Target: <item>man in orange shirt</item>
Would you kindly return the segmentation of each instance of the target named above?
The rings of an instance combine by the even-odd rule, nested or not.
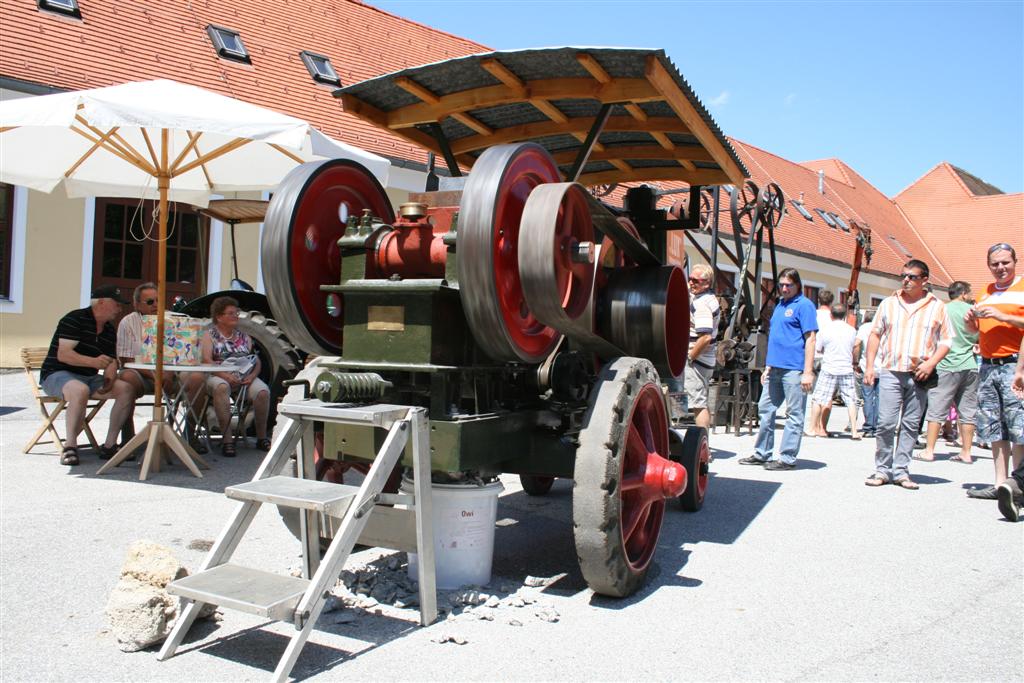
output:
[[[977,299],[977,304],[965,315],[965,327],[969,332],[978,331],[982,363],[979,374],[977,432],[980,441],[991,443],[995,470],[995,486],[967,492],[973,498],[997,499],[997,488],[1007,479],[1011,454],[1015,467],[1019,466],[1024,455],[1024,403],[1012,390],[1014,367],[1018,360],[1018,352],[1024,333],[1024,279],[1016,274],[1017,257],[1013,246],[999,242],[988,249],[988,266],[995,279]]]

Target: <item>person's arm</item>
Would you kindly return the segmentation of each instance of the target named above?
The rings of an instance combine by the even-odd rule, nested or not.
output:
[[[1019,329],[1024,329],[1024,316],[1015,316],[1003,312],[994,306],[988,305],[982,305],[974,308],[973,311],[975,319],[993,319],[999,322],[1010,325]],[[969,330],[973,332],[977,330]]]
[[[947,355],[951,348],[953,332],[947,316],[943,315],[939,322],[938,328],[934,333],[938,338],[936,342],[936,351],[927,359],[919,364],[914,373],[917,379],[923,381],[934,371],[938,363]]]
[[[1015,372],[1011,387],[1013,391],[1019,398],[1024,399],[1024,338],[1022,338],[1021,344],[1018,353],[1018,360],[1016,365]]]
[[[711,343],[711,334],[703,334],[697,338],[697,339],[690,347],[688,355],[691,362],[701,355],[701,354]]]
[[[874,366],[875,361],[880,342],[880,334],[876,328],[872,329],[871,333],[869,334],[867,348],[867,354],[865,361],[864,384],[869,385],[873,385],[875,381],[876,377]]]
[[[855,340],[853,348],[853,361],[855,368],[859,366],[861,356],[864,350],[862,341],[859,336]]]
[[[58,338],[57,360],[64,364],[81,367],[89,367],[94,368],[100,371],[105,371],[110,364],[116,362],[113,357],[105,354],[96,357],[83,355],[74,350],[80,341],[74,339]]]
[[[813,387],[814,380],[813,365],[815,354],[817,331],[805,332],[804,357],[804,369],[801,378],[801,386],[805,392],[810,392]]]

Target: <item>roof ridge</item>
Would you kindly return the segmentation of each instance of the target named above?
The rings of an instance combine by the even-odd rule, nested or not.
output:
[[[829,157],[815,160],[796,162],[792,162],[807,169],[809,164],[815,164],[825,162],[831,162],[835,164],[844,178],[843,179],[835,178],[832,179],[852,187],[854,187],[844,167],[848,166],[838,157]],[[828,177],[827,172],[825,177]],[[813,169],[808,169],[813,171]]]
[[[893,201],[894,205],[909,227],[915,236],[926,250],[931,258],[932,262],[936,264],[940,267],[947,278],[951,282],[955,279],[946,266],[938,256],[931,248],[928,243],[917,229],[913,222],[903,209],[897,202]]]
[[[896,202],[898,197],[906,192],[919,183],[925,178],[941,167],[946,162],[940,161],[920,176],[905,187],[891,198]]]
[[[425,28],[433,32],[445,35],[464,42],[473,44],[487,51],[494,51],[495,48],[447,31],[433,27],[397,14],[388,11],[367,3],[362,0],[344,0],[347,2],[361,6],[399,20],[403,22]]]
[[[944,161],[939,164],[953,177],[955,182],[959,185],[968,198],[972,198],[978,196],[973,192],[972,192],[963,179],[957,171],[956,167],[947,161]]]

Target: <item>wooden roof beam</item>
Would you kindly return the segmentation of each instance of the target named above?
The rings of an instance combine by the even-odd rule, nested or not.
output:
[[[381,110],[351,95],[343,94],[340,97],[345,112],[372,123],[382,128],[387,128],[387,114]],[[400,131],[400,135],[410,141],[428,150],[433,151],[439,155],[444,155],[439,145],[433,137],[426,133],[415,128],[407,128]],[[484,147],[494,143],[484,143]],[[473,139],[479,139],[475,135]]]
[[[661,94],[666,102],[686,124],[701,143],[712,155],[715,161],[724,171],[730,183],[740,184],[746,176],[742,169],[698,112],[682,92],[674,79],[657,58],[653,55],[648,57],[645,72],[647,79]]]
[[[479,136],[466,137],[452,142],[453,151],[458,154],[479,150],[492,145],[562,134],[570,134],[578,138],[584,138],[594,123],[594,117],[572,117],[563,123],[555,121],[543,121],[509,127],[496,130],[493,136],[486,138]],[[672,117],[651,118],[644,122],[639,122],[627,117],[615,116],[609,118],[604,128],[605,132],[633,131],[650,133],[665,132],[689,134],[689,129],[678,118]],[[411,130],[406,128],[395,131],[404,135]],[[346,99],[346,111],[350,108]]]
[[[602,84],[590,78],[563,78],[559,79],[543,79],[525,82],[530,99],[592,99],[604,103],[612,103],[663,100],[663,96],[647,79],[616,79],[609,83]],[[396,129],[434,122],[451,114],[523,101],[521,90],[504,84],[467,90],[439,97],[436,103],[423,102],[402,107],[386,114],[386,127]]]
[[[610,83],[613,79],[597,61],[593,56],[588,53],[578,53],[576,56],[577,61],[588,71],[595,80],[602,84]]]
[[[490,58],[481,61],[481,67],[511,89],[520,91],[522,99],[526,100],[543,114],[553,121],[564,123],[568,121],[568,117],[549,101],[545,99],[530,97],[529,90],[522,80],[496,59]]]
[[[611,147],[606,147],[601,151],[594,150],[590,156],[590,161],[604,161],[642,159],[658,159],[680,161],[713,161],[711,155],[701,146],[678,147],[669,152],[657,146],[651,145],[619,145]],[[576,150],[566,150],[552,154],[558,164],[571,163],[575,158]]]
[[[654,180],[667,180],[680,181],[692,185],[705,185],[722,184],[731,182],[724,172],[716,169],[699,169],[691,171],[681,167],[672,167],[656,168],[644,167],[628,170],[614,170],[604,171],[582,175],[577,182],[589,186],[612,183],[639,182],[646,182]]]
[[[426,104],[436,106],[440,104],[441,99],[430,90],[407,77],[402,76],[394,79],[396,85],[419,99]],[[473,130],[479,134],[485,136],[493,135],[493,130],[474,117],[464,113],[457,112],[450,114],[452,118]],[[439,117],[436,122],[444,117]]]

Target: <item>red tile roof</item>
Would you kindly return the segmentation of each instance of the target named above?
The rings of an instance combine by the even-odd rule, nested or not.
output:
[[[972,175],[943,161],[897,195],[894,200],[945,265],[954,279],[970,282],[975,291],[992,281],[986,263],[986,250],[992,243],[1008,242],[1020,252],[1024,250],[1024,194],[995,194],[997,189]]]
[[[385,156],[424,161],[425,151],[342,112],[329,87],[315,83],[300,59],[299,52],[306,49],[327,56],[345,85],[389,72],[433,61],[489,50],[486,46],[402,18],[353,0],[310,0],[301,3],[254,0],[245,4],[230,0],[207,0],[200,3],[170,0],[159,3],[127,3],[105,0],[82,2],[82,21],[39,10],[34,2],[5,0],[0,11],[3,39],[0,43],[0,76],[69,90],[107,86],[127,81],[170,78],[304,118],[332,137]],[[218,58],[205,29],[211,23],[238,31],[253,61],[249,65]]]

